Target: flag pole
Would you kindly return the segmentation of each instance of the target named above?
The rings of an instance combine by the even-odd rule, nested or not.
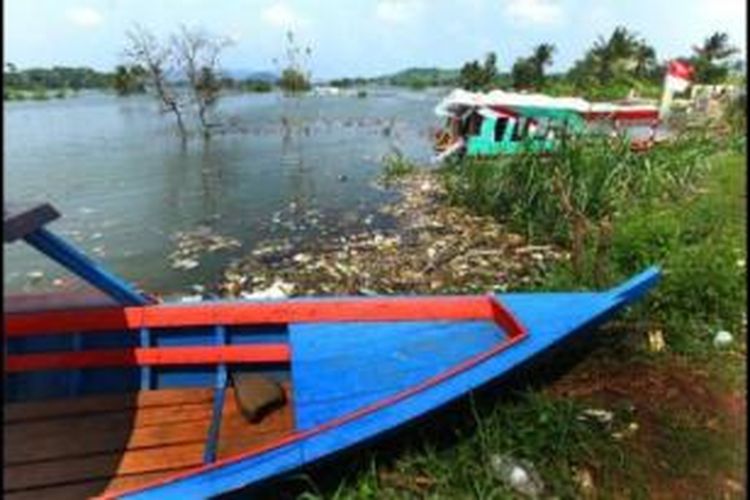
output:
[[[664,76],[662,97],[661,98],[659,112],[659,118],[661,122],[668,116],[670,108],[672,103],[673,91],[668,84],[669,72],[668,67]]]

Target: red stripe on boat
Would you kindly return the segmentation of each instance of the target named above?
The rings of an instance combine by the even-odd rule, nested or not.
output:
[[[177,365],[215,364],[220,363],[257,363],[288,362],[290,358],[290,350],[287,344],[261,344],[249,346],[217,346],[115,349],[92,350],[77,352],[61,352],[37,354],[9,355],[5,361],[5,373],[12,373],[44,370],[89,368],[111,366]]]
[[[253,303],[212,303],[196,305],[163,305],[123,308],[5,314],[5,333],[7,337],[16,337],[73,333],[106,332],[121,330],[137,330],[142,327],[152,328],[183,327],[220,324],[229,326],[239,324],[280,324],[306,322],[401,321],[495,319],[494,298],[486,296],[466,297],[375,298],[369,299],[340,299],[305,301]],[[518,325],[501,325],[513,329]]]

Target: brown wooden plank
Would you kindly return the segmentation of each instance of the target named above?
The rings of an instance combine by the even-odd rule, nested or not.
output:
[[[89,396],[80,398],[4,404],[4,424],[33,419],[56,418],[64,416],[85,415],[100,412],[108,412],[147,407],[206,402],[212,402],[213,392],[211,388],[192,388],[190,389],[166,389],[143,391],[135,393],[99,396]]]
[[[4,490],[15,498],[79,498],[98,493],[107,488],[117,489],[142,484],[168,472],[201,465],[212,411],[212,389],[173,390],[145,391],[128,397],[118,396],[95,397],[51,402],[44,408],[41,403],[25,403],[6,405],[14,410],[10,423],[4,423]],[[248,422],[237,407],[233,387],[228,387],[226,395],[218,446],[218,456],[222,458],[256,447],[289,434],[294,428],[293,408],[290,401],[257,423]],[[284,391],[291,397],[291,389],[286,382]]]
[[[54,421],[55,424],[70,424],[66,432],[63,425],[46,426],[40,429],[38,424],[15,426],[7,426],[4,430],[4,450],[5,464],[9,465],[70,457],[79,457],[92,454],[187,443],[196,443],[205,442],[210,421],[207,417],[200,420],[132,428],[129,421],[132,417],[126,414],[105,414],[106,418],[99,417],[95,419],[86,418],[76,422]]]
[[[222,420],[217,447],[217,458],[222,459],[232,455],[248,451],[289,434],[294,431],[294,415],[289,384],[283,384],[287,395],[287,401],[285,405],[276,409],[264,417],[260,422],[251,423],[243,416],[236,403],[233,392],[228,391],[222,416]]]
[[[48,485],[66,484],[94,479],[104,479],[120,475],[153,472],[200,465],[203,459],[204,443],[191,443],[169,446],[132,450],[123,454],[119,452],[100,455],[93,455],[80,458],[74,458],[20,465],[7,465],[3,467],[4,491],[10,491]]]
[[[124,488],[133,488],[147,483],[163,475],[182,472],[190,469],[190,467],[161,471],[117,477],[111,480],[107,479],[82,482],[59,486],[43,487],[20,490],[5,494],[2,498],[13,500],[37,500],[41,499],[60,500],[76,500],[104,494],[108,491],[114,491]]]

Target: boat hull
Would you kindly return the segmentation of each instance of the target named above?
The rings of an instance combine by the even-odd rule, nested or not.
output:
[[[346,409],[339,417],[243,455],[207,466],[204,470],[168,478],[146,489],[124,494],[123,498],[159,498],[167,495],[200,498],[233,490],[271,478],[372,439],[442,406],[474,389],[505,375],[566,339],[602,323],[626,305],[639,298],[659,280],[659,270],[650,269],[618,287],[603,293],[577,293],[505,294],[498,296],[528,329],[530,337],[490,354],[474,356],[450,370],[400,392],[386,396],[358,409]],[[293,345],[302,337],[313,333],[303,330],[290,332]],[[372,346],[372,360],[381,355],[376,344]],[[337,383],[346,387],[354,381],[338,379]],[[321,335],[327,333],[322,329],[314,333]],[[306,410],[297,406],[298,415]],[[315,373],[302,375],[316,377]]]

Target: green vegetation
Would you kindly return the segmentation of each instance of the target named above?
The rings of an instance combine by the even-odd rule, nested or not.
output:
[[[146,71],[141,65],[136,64],[128,66],[124,65],[118,65],[115,70],[115,74],[113,82],[113,86],[118,95],[123,96],[138,93],[145,93],[146,89],[145,85]]]
[[[46,100],[51,97],[58,98],[65,98],[71,91],[75,92],[84,89],[106,89],[111,87],[114,78],[114,74],[98,72],[90,68],[76,67],[33,68],[20,70],[12,63],[6,63],[3,75],[3,99],[7,101],[22,100]]]
[[[285,92],[293,94],[304,92],[310,90],[311,86],[309,79],[302,72],[292,68],[288,68],[283,70],[279,84],[280,88]]]
[[[241,90],[251,92],[262,93],[271,92],[273,89],[273,85],[269,82],[260,80],[248,79],[240,83],[239,87]]]
[[[551,64],[555,46],[549,43],[539,43],[530,56],[518,58],[506,72],[501,70],[494,52],[488,53],[483,61],[475,60],[466,62],[460,69],[412,68],[390,75],[370,79],[360,78],[344,78],[330,81],[331,85],[342,87],[361,86],[369,83],[394,85],[420,90],[432,87],[459,87],[473,91],[486,91],[491,89],[512,87],[521,90],[540,92],[556,96],[578,95],[593,101],[623,99],[633,90],[640,98],[659,99],[667,62],[659,62],[654,48],[645,40],[621,25],[606,38],[600,36],[568,72],[551,75],[545,75],[545,68]],[[681,57],[695,66],[694,82],[715,84],[730,81],[743,84],[744,62],[731,60],[731,56],[738,52],[730,43],[727,34],[717,32],[706,39],[700,47],[693,48],[693,54]]]
[[[306,64],[305,60],[310,58],[312,51],[310,46],[303,48],[295,42],[294,33],[289,30],[286,35],[287,43],[285,51],[285,60],[284,65],[281,71],[281,76],[279,82],[279,86],[285,93],[294,95],[311,90],[311,76]]]
[[[384,167],[381,179],[385,184],[390,183],[415,172],[417,168],[417,166],[406,158],[401,153],[396,152],[385,156],[383,160]]]
[[[476,60],[468,62],[461,68],[457,84],[462,88],[471,91],[487,91],[495,85],[498,75],[496,54],[490,51],[486,56],[483,64]]]
[[[513,229],[526,231],[535,243],[556,243],[572,251],[578,237],[579,262],[563,263],[548,271],[544,289],[585,289],[608,286],[654,263],[663,267],[663,281],[647,298],[613,325],[615,336],[600,331],[586,342],[595,353],[582,360],[569,350],[548,361],[552,382],[520,374],[513,385],[474,396],[415,425],[412,429],[336,468],[330,478],[313,475],[296,481],[305,498],[517,498],[497,464],[506,458],[537,472],[544,487],[541,498],[658,498],[742,497],[744,410],[731,401],[743,400],[745,337],[745,215],[746,169],[744,142],[738,140],[746,125],[739,109],[726,110],[735,120],[731,129],[711,128],[701,133],[687,131],[645,153],[633,154],[624,139],[569,137],[563,147],[546,158],[526,156],[487,160],[467,160],[444,167],[439,173],[446,186],[449,200],[473,212],[492,215]],[[651,353],[642,342],[633,343],[645,331],[663,331],[667,350]],[[386,160],[386,173],[396,179],[414,168],[395,155]],[[733,332],[735,342],[720,350],[711,342],[718,328]]]
[[[728,57],[740,51],[737,48],[729,45],[729,39],[726,33],[717,32],[705,39],[702,46],[693,48],[695,55],[691,58],[691,62],[695,68],[695,80],[699,83],[714,84],[724,82],[730,74],[730,65]]]
[[[541,44],[535,48],[534,52],[531,57],[518,59],[514,64],[511,71],[511,77],[513,82],[513,86],[518,89],[529,88],[540,88],[544,85],[545,81],[544,67],[552,64],[552,56],[555,50],[555,46],[551,44]]]
[[[554,242],[572,250],[570,263],[555,270],[548,284],[555,288],[603,286],[633,274],[647,265],[658,263],[665,268],[665,279],[641,311],[664,331],[671,348],[687,354],[706,351],[717,328],[740,332],[741,314],[746,301],[744,267],[745,260],[743,207],[744,197],[744,158],[735,150],[744,148],[742,119],[736,118],[737,128],[729,135],[719,137],[687,131],[670,143],[662,144],[645,153],[631,152],[626,141],[603,138],[571,138],[549,156],[527,155],[489,160],[474,159],[446,166],[441,174],[451,202],[465,206],[476,213],[492,215],[536,241]]]

